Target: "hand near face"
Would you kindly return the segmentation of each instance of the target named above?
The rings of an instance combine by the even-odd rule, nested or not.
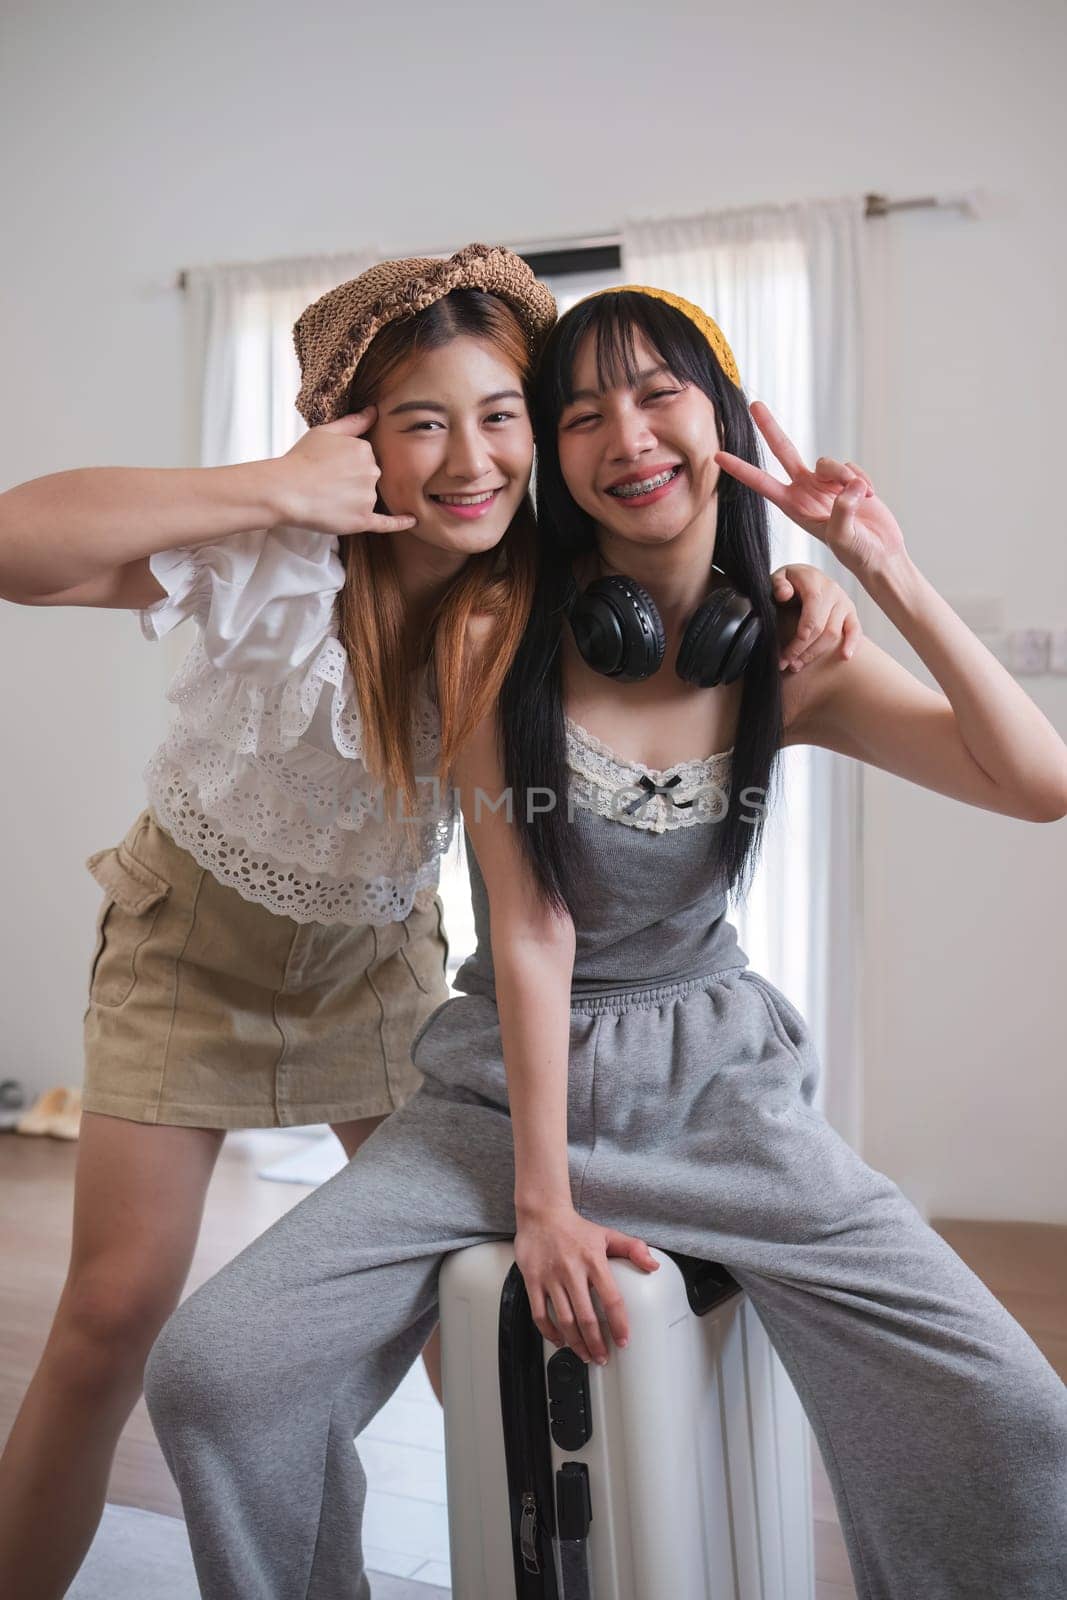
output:
[[[371,407],[309,430],[275,465],[285,476],[284,502],[290,509],[290,520],[299,526],[338,536],[370,532],[392,533],[410,530],[417,524],[414,515],[389,516],[376,512],[380,471],[372,446],[363,436],[376,421],[376,408]]]
[[[750,409],[755,424],[790,480],[784,483],[751,463],[722,450],[714,456],[720,468],[761,495],[814,537],[824,543],[848,570],[858,576],[872,572],[905,551],[903,535],[891,512],[875,493],[865,473],[853,463],[820,457],[813,471],[807,468],[796,448],[764,404],[754,401]]]

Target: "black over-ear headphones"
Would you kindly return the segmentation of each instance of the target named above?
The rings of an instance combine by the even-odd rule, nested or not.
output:
[[[665,654],[665,631],[657,607],[648,592],[634,580],[618,573],[595,580],[581,592],[572,576],[565,609],[579,653],[593,670],[621,681],[636,682],[648,678],[660,668]],[[763,627],[750,602],[729,585],[714,589],[688,621],[678,651],[675,670],[680,678],[704,688],[734,682],[744,671],[760,639]]]

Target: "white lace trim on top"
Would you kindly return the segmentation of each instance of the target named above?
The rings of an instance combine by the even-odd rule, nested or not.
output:
[[[570,794],[573,804],[631,827],[659,833],[722,820],[728,807],[732,748],[701,760],[681,762],[666,769],[653,769],[621,757],[581,725],[567,716],[567,756],[571,774]]]
[[[452,820],[442,818],[430,831],[416,830],[424,843],[400,861],[395,840],[371,839],[367,831],[347,837],[358,843],[339,864],[345,876],[317,873],[296,857],[313,828],[306,819],[280,817],[266,794],[236,790],[231,801],[212,799],[210,818],[202,809],[204,803],[177,763],[168,763],[160,751],[146,771],[152,807],[165,830],[219,881],[236,889],[243,897],[300,922],[384,925],[407,918],[414,906],[427,906],[438,884],[440,857],[450,844]],[[412,869],[411,858],[422,854],[422,861]]]
[[[402,817],[363,764],[361,720],[349,663],[339,640],[328,636],[305,666],[271,686],[212,665],[198,637],[167,692],[177,711],[166,738],[145,769],[149,800],[162,826],[214,876],[250,899],[301,922],[384,924],[405,918],[414,906],[430,899],[454,828],[454,795],[432,780],[439,746],[439,718],[424,686],[420,691],[414,738],[415,768],[422,777],[410,820]]]
[[[329,635],[304,667],[293,672],[280,683],[264,685],[250,677],[215,667],[206,654],[201,636],[197,637],[167,692],[167,698],[178,707],[183,731],[222,743],[239,755],[286,751],[295,747],[312,724],[324,687],[332,686],[330,729],[334,748],[345,759],[361,761],[363,750],[361,722],[355,688],[345,650],[337,638]],[[414,734],[416,764],[435,758],[439,726],[432,703],[423,695]]]

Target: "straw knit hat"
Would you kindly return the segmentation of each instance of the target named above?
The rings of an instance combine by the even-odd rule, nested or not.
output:
[[[408,258],[382,262],[332,289],[306,308],[292,330],[303,381],[295,405],[310,427],[329,422],[344,414],[344,404],[356,367],[377,333],[388,323],[418,313],[457,288],[476,288],[497,296],[513,309],[525,331],[532,360],[558,316],[554,298],[521,257],[507,249],[473,242],[446,259]]]

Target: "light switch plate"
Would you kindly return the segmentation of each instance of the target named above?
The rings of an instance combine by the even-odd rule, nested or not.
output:
[[[1038,676],[1053,670],[1050,666],[1050,647],[1053,636],[1049,629],[1019,628],[1010,630],[984,631],[977,635],[994,656],[1015,676]]]

